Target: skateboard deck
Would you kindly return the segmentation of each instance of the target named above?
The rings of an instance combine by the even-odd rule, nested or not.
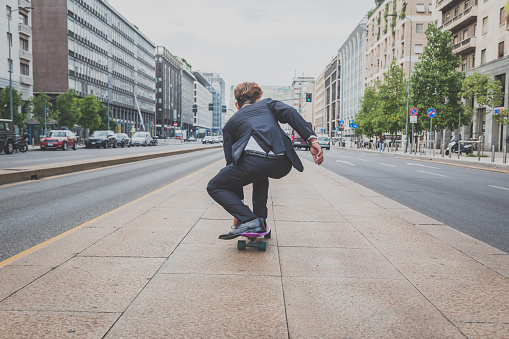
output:
[[[267,227],[266,232],[258,233],[242,233],[241,236],[247,238],[248,242],[245,240],[238,240],[238,242],[237,246],[238,250],[244,250],[248,247],[252,247],[256,248],[260,251],[265,251],[266,249],[266,242],[262,241],[256,241],[257,239],[262,237],[267,239],[271,237],[271,230],[269,225],[267,223]]]

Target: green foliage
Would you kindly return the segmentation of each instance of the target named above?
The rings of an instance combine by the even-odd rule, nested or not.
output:
[[[405,16],[406,18],[406,12],[407,2],[403,2],[402,6],[402,10],[401,11],[400,16],[404,18]]]
[[[97,99],[94,95],[89,95],[84,98],[79,99],[79,107],[81,114],[80,118],[79,123],[82,127],[87,128],[93,131],[100,128],[102,121],[101,117],[99,113],[103,105],[102,101]]]
[[[396,25],[396,21],[397,17],[393,15],[391,24],[392,28],[392,31],[393,33]],[[394,0],[393,3],[392,14],[397,14],[397,2]]]
[[[103,105],[102,105],[98,112],[99,115],[101,119],[101,124],[99,128],[101,130],[106,130],[111,129],[108,125],[108,107]]]
[[[462,72],[456,71],[460,64],[460,57],[456,56],[452,51],[453,39],[450,31],[440,31],[433,25],[429,25],[425,32],[427,39],[427,46],[424,51],[420,56],[420,61],[415,64],[414,70],[410,80],[411,88],[411,105],[417,107],[420,112],[425,112],[430,108],[436,109],[437,114],[433,120],[434,128],[454,130],[457,126],[458,119],[458,115],[461,114],[461,122],[469,122],[472,116],[463,111],[461,105],[461,88],[464,75]],[[429,128],[429,119],[426,115],[421,114],[415,127],[420,130]]]
[[[22,99],[22,95],[14,88],[12,90],[13,121],[14,125],[15,125],[23,129],[26,122],[28,114],[23,112],[19,112],[19,108],[26,102]],[[0,118],[5,119],[11,119],[10,108],[10,88],[8,85],[5,89],[0,91]]]
[[[503,97],[502,86],[499,81],[495,80],[490,76],[486,74],[481,74],[474,70],[474,73],[464,79],[462,89],[462,96],[470,102],[463,105],[465,111],[471,114],[474,113],[474,109],[480,108],[477,113],[484,114],[489,112],[492,107],[501,106]],[[498,123],[503,123],[505,119],[505,113],[492,116]],[[473,107],[469,104],[473,99],[478,107]]]
[[[505,5],[504,7],[506,14],[506,19],[508,19],[509,17],[509,0],[508,0]]]
[[[365,135],[370,137],[376,135],[374,124],[379,108],[379,102],[377,90],[377,85],[379,85],[379,81],[375,86],[370,86],[365,88],[364,95],[361,99],[361,107],[359,111],[356,115],[355,119],[358,126],[357,131],[358,134]]]
[[[44,105],[47,105],[48,109],[48,116],[46,117],[46,121],[56,118],[56,112],[52,109],[53,107],[50,96],[44,92],[40,91],[34,96],[30,100],[30,104],[29,111],[31,115],[32,113],[32,118],[36,120],[40,123],[38,128],[41,132],[45,119],[44,112]]]
[[[72,88],[63,93],[57,96],[56,103],[57,118],[60,126],[65,126],[69,128],[69,129],[73,129],[76,124],[80,119],[81,115],[80,110],[78,104],[78,95]]]
[[[379,85],[378,96],[380,101],[378,118],[375,123],[375,130],[377,131],[377,135],[383,133],[388,132],[392,135],[396,135],[398,131],[404,130],[406,125],[407,80],[406,82],[404,71],[393,61],[389,67],[388,71],[384,76],[383,84]]]
[[[181,58],[182,62],[187,65],[191,70],[192,68],[192,67],[187,61],[185,58]]]

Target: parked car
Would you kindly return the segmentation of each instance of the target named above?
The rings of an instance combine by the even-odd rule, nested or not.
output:
[[[218,135],[218,139],[220,143],[223,143],[223,137],[221,134],[219,137]]]
[[[324,149],[330,150],[330,141],[329,137],[318,137],[317,140],[321,148]]]
[[[218,136],[214,136],[212,137],[214,142],[215,143],[219,143],[220,141],[219,137]]]
[[[196,140],[197,139],[193,136],[191,136],[188,138],[188,142],[195,142]]]
[[[294,147],[295,148],[302,148],[308,150],[309,150],[309,145],[306,139],[305,141],[297,132],[297,131],[292,129],[291,140]],[[309,127],[312,131],[313,130],[311,122],[308,122]]]
[[[128,147],[130,147],[130,140],[129,136],[125,133],[117,133],[116,136],[117,146],[123,147],[123,148],[127,146]]]
[[[0,119],[0,153],[3,149],[6,154],[13,154],[16,140],[16,135],[13,124],[12,120],[4,119]]]
[[[88,138],[86,140],[85,144],[86,148],[89,148],[94,147],[98,148],[102,147],[107,148],[111,146],[115,149],[117,147],[117,143],[115,134],[113,131],[109,130],[107,131],[96,131]]]
[[[141,132],[135,132],[131,139],[131,146],[139,146],[141,145],[146,146],[150,145],[150,140],[151,142],[152,138],[149,132],[143,132],[139,131]]]
[[[69,147],[76,151],[77,147],[76,137],[74,133],[68,130],[52,130],[47,132],[46,136],[42,137],[40,141],[40,147],[41,151],[45,151],[47,149],[61,149],[65,151],[68,150]]]
[[[205,136],[202,140],[202,144],[208,144],[206,143],[214,144],[215,142],[213,137],[211,136]]]

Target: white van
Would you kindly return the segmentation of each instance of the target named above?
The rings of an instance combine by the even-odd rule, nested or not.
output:
[[[135,132],[132,137],[130,145],[133,146],[139,146],[141,145],[146,146],[150,145],[151,137],[150,133],[148,132]]]

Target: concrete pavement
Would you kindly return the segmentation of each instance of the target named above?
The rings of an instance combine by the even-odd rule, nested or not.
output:
[[[232,222],[231,217],[206,194],[207,181],[220,169],[224,162],[220,161],[133,202],[77,227],[37,248],[0,264],[0,338],[49,338],[72,337],[97,338],[239,337],[302,338],[380,337],[409,338],[505,338],[509,332],[509,255],[491,247],[329,171],[304,160],[305,172],[292,171],[286,178],[271,181],[268,222],[274,228],[265,253],[254,250],[237,251],[236,240],[222,241],[216,237],[228,230]]]

